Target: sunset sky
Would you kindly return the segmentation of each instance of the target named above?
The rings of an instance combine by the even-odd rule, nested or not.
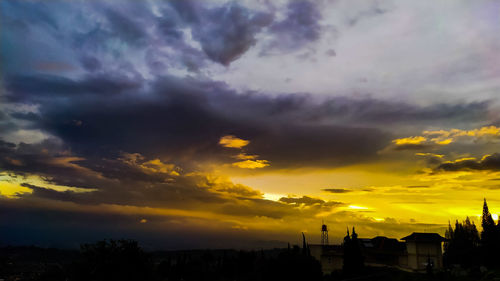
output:
[[[261,248],[297,243],[303,231],[312,243],[318,243],[322,220],[330,227],[330,241],[339,243],[347,227],[354,226],[361,237],[386,236],[400,238],[414,231],[443,233],[448,223],[469,216],[477,223],[485,197],[496,220],[500,205],[500,1],[385,1],[319,0],[165,1],[155,0],[55,1],[1,0],[0,11],[0,244],[78,247],[79,243],[108,238],[133,238],[149,249],[228,248]]]

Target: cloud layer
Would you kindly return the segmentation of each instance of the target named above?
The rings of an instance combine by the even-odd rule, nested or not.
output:
[[[479,188],[479,174],[491,181],[485,188],[493,193],[498,164],[499,119],[496,89],[500,88],[494,54],[500,44],[495,22],[476,26],[475,16],[495,10],[480,3],[468,4],[465,9],[451,3],[436,5],[432,11],[415,3],[375,2],[364,5],[343,1],[188,1],[54,1],[48,2],[3,0],[0,4],[0,57],[2,68],[0,90],[0,225],[12,243],[43,243],[54,246],[59,238],[66,246],[106,236],[129,235],[151,240],[155,247],[214,247],[219,234],[235,245],[294,239],[296,233],[314,230],[321,218],[343,227],[332,231],[341,238],[345,224],[358,224],[365,233],[395,235],[424,225],[440,230],[442,218],[411,205],[437,203],[445,192]],[[207,244],[200,244],[200,237],[183,238],[189,232],[205,233]],[[435,34],[435,21],[442,16],[449,21]],[[423,213],[430,223],[413,221]],[[363,199],[369,191],[371,202]],[[304,177],[305,185],[295,178]]]

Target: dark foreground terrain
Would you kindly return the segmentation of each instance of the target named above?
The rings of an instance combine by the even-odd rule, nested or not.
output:
[[[279,249],[255,251],[217,250],[203,250],[160,252],[144,252],[135,241],[122,240],[118,241],[103,241],[82,246],[80,251],[74,250],[46,249],[34,247],[0,247],[0,280],[44,280],[48,281],[79,280],[85,281],[100,280],[182,280],[186,281],[217,280],[223,281],[228,280],[254,281],[267,280],[413,280],[500,280],[499,272],[480,268],[465,270],[454,268],[428,274],[407,272],[396,269],[367,267],[351,273],[336,272],[326,276],[322,276],[320,264],[300,248]]]

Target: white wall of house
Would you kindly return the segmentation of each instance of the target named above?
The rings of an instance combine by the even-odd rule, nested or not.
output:
[[[429,259],[433,262],[435,268],[443,268],[442,259],[442,251],[441,242],[429,242],[411,241],[407,241],[408,265],[409,268],[417,270],[421,270],[426,269],[427,264]]]

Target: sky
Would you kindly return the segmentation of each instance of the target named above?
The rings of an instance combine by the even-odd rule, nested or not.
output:
[[[400,239],[414,231],[443,233],[449,222],[469,217],[478,224],[485,197],[496,220],[500,207],[500,2],[446,0],[442,1],[262,0],[221,1],[93,0],[58,1],[4,0],[0,2],[0,210],[1,245],[32,245],[75,248],[81,243],[108,238],[137,238],[146,249],[240,248],[272,247],[298,243],[303,231],[311,243],[319,243],[321,223],[328,224],[331,243],[339,243],[348,227],[354,227],[361,237],[387,236]]]

